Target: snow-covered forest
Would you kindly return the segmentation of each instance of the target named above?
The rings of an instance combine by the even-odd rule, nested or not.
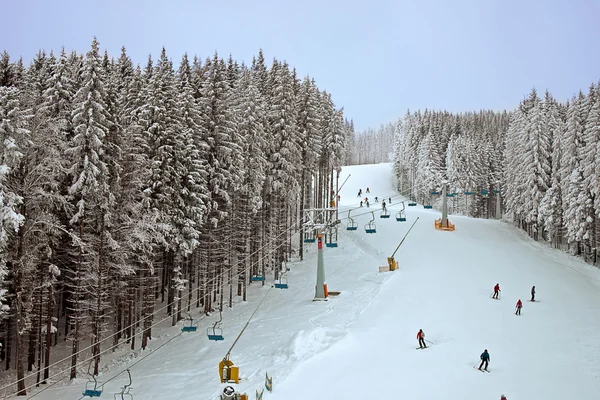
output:
[[[441,205],[440,191],[444,179],[449,183],[449,204],[451,212],[481,217],[494,217],[496,209],[496,196],[501,195],[503,217],[526,231],[533,239],[551,242],[554,247],[566,249],[592,263],[598,262],[597,248],[600,243],[600,87],[592,84],[587,95],[582,93],[565,103],[557,102],[548,91],[542,97],[533,89],[514,111],[501,113],[485,111],[455,115],[450,113],[429,111],[408,113],[395,124],[394,142],[395,154],[394,164],[399,188],[406,196],[423,204]],[[386,134],[382,128],[378,135]]]
[[[354,136],[352,122],[347,122],[326,91],[320,90],[309,76],[300,80],[286,62],[274,60],[269,69],[260,51],[249,66],[215,55],[206,59],[183,57],[176,68],[164,49],[156,61],[149,57],[146,65],[136,66],[123,48],[118,59],[102,53],[95,38],[87,54],[40,52],[28,67],[5,52],[0,58],[0,330],[2,369],[12,369],[22,395],[26,390],[25,371],[38,371],[36,381],[46,380],[55,361],[53,346],[69,341],[71,379],[88,366],[81,361],[94,355],[94,373],[98,372],[101,356],[115,346],[126,342],[132,348],[146,348],[154,323],[167,318],[173,325],[195,307],[207,313],[232,304],[234,295],[244,297],[252,275],[278,274],[282,262],[292,254],[292,236],[298,232],[303,208],[329,206],[337,168],[347,160],[346,141]]]

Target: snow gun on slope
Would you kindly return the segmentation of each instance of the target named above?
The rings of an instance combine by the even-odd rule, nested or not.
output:
[[[419,217],[417,217],[398,245],[395,250],[390,257],[387,258],[388,264],[388,265],[379,267],[379,272],[385,272],[394,271],[398,269],[398,264],[397,260],[394,259],[394,256],[416,223],[419,219]]]

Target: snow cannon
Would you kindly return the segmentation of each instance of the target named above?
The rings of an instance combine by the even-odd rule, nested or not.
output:
[[[219,371],[220,379],[222,383],[234,383],[239,384],[239,367],[235,366],[232,361],[225,357],[219,364]]]
[[[384,266],[379,266],[379,272],[385,272],[394,271],[398,269],[398,262],[392,257],[387,257],[388,265]]]

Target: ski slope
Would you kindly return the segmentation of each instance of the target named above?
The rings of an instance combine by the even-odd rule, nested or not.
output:
[[[597,399],[600,392],[600,271],[575,258],[528,239],[524,233],[502,222],[449,216],[457,231],[451,232],[435,231],[433,221],[440,216],[439,211],[407,206],[407,222],[397,222],[393,216],[400,206],[398,196],[388,205],[392,218],[379,219],[380,203],[373,202],[374,197],[397,196],[390,164],[343,167],[341,181],[351,175],[341,193],[340,218],[358,205],[357,189],[370,187],[370,208],[376,215],[377,234],[366,234],[363,227],[371,218],[371,214],[356,217],[360,229],[351,233],[342,226],[338,248],[323,248],[328,289],[342,293],[325,301],[313,301],[316,278],[316,243],[307,247],[304,261],[290,263],[289,290],[273,289],[271,276],[264,287],[252,283],[247,304],[240,302],[223,314],[224,342],[209,342],[205,330],[218,317],[218,313],[202,320],[196,333],[180,333],[180,326],[157,329],[158,336],[150,343],[152,352],[143,352],[127,363],[117,362],[98,379],[105,382],[131,365],[133,381],[131,392],[136,400],[216,399],[225,385],[219,383],[217,367],[252,314],[257,311],[229,356],[240,369],[242,380],[236,387],[254,400],[255,390],[264,387],[265,372],[274,379],[274,392],[265,392],[263,399],[279,400],[388,398],[422,400],[449,398],[465,400],[499,399],[502,393],[510,400]],[[38,399],[79,399],[86,379],[79,379],[65,386],[55,385],[34,397]],[[384,264],[417,216],[418,221],[395,257],[399,262],[399,271],[378,273],[378,266]],[[106,383],[102,398],[111,398],[128,379],[122,374]],[[475,367],[484,348],[490,352],[490,373],[479,372]],[[417,350],[416,334],[421,327],[433,345],[424,350]],[[501,301],[490,298],[494,284],[501,284]],[[536,285],[538,302],[528,302],[531,286]],[[514,315],[516,300],[523,300],[522,316]],[[356,214],[368,211],[363,207]]]

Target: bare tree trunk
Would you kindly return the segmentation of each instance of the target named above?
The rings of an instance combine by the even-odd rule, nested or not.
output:
[[[47,310],[46,323],[46,339],[45,348],[44,367],[43,384],[46,384],[49,377],[50,356],[52,341],[52,327],[53,305],[55,300],[54,297],[54,288],[51,283],[48,290]]]

